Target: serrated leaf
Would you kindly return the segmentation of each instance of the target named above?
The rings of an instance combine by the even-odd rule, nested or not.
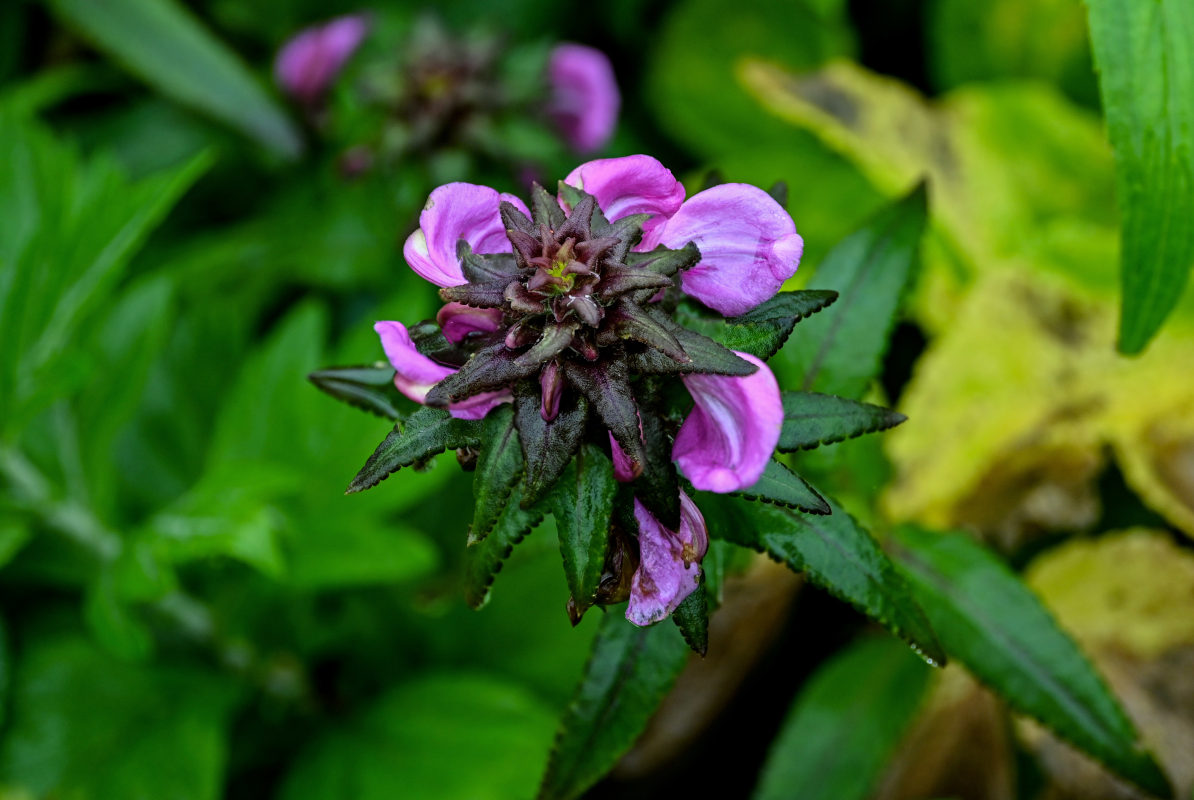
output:
[[[611,460],[596,446],[587,443],[579,450],[575,459],[563,473],[546,501],[556,522],[565,575],[576,610],[577,619],[593,604],[604,569],[613,506],[618,487]]]
[[[423,407],[404,421],[400,421],[378,447],[349,485],[346,493],[351,494],[371,488],[402,467],[408,466],[450,449],[478,445],[481,427],[477,421],[455,419],[445,410]]]
[[[868,433],[889,429],[905,421],[905,416],[889,409],[833,395],[804,392],[783,392],[784,421],[777,449],[783,453],[842,441]]]
[[[661,244],[652,251],[631,253],[627,255],[626,263],[630,266],[640,270],[646,270],[670,277],[682,270],[694,266],[700,259],[700,252],[696,245],[691,242],[680,249],[669,249]]]
[[[459,402],[484,392],[500,390],[537,371],[541,365],[536,362],[524,362],[519,360],[517,353],[507,348],[501,341],[476,352],[469,361],[456,372],[448,375],[433,386],[426,396],[426,405],[441,407],[453,402]]]
[[[651,315],[676,338],[690,360],[686,362],[677,361],[657,351],[649,349],[629,354],[626,359],[630,369],[637,374],[716,374],[742,376],[753,374],[758,368],[707,336],[676,323],[659,313],[652,311]]]
[[[684,325],[701,333],[733,351],[745,352],[764,360],[770,359],[784,344],[799,321],[827,307],[837,299],[837,292],[820,290],[807,290],[780,293],[746,314],[737,317],[722,319],[707,313],[699,313],[686,306],[679,308],[680,320]]]
[[[1123,214],[1121,272],[1123,296],[1118,350],[1133,355],[1144,348],[1177,304],[1194,264],[1194,143],[1194,7],[1186,0],[1155,0],[1146,4],[1129,0],[1088,0],[1092,47],[1098,72],[1109,137],[1115,153],[1118,201]]]
[[[885,637],[860,641],[834,657],[818,669],[798,695],[770,749],[753,800],[862,800],[873,795],[876,783],[920,706],[932,672],[895,640]]]
[[[469,543],[484,539],[496,523],[509,499],[514,486],[522,476],[524,463],[520,442],[515,424],[514,408],[508,404],[503,404],[490,412],[481,423],[480,450],[473,479],[474,515],[469,534]]]
[[[692,650],[701,656],[705,656],[708,650],[708,636],[709,612],[705,580],[703,576],[697,588],[687,596],[673,612],[671,618],[680,631],[685,641]]]
[[[565,222],[564,213],[555,197],[536,182],[532,187],[531,192],[532,206],[531,204],[532,220],[535,226],[546,225],[550,230],[555,231]]]
[[[541,503],[527,508],[522,507],[522,488],[515,485],[503,510],[488,535],[482,540],[469,542],[465,556],[465,590],[467,603],[474,608],[482,607],[488,599],[490,586],[515,546],[542,521],[547,511],[546,504]]]
[[[635,742],[687,661],[689,650],[676,627],[662,624],[640,629],[625,620],[619,610],[606,614],[594,643],[591,657],[574,697],[564,715],[539,793],[540,800],[571,800],[580,796],[601,778]]]
[[[680,523],[680,490],[677,470],[671,458],[672,442],[665,432],[662,418],[646,405],[658,398],[649,396],[658,388],[645,381],[640,387],[639,396],[644,401],[640,403],[639,417],[641,431],[645,445],[645,459],[642,472],[633,482],[634,493],[654,516],[669,530],[678,530]]]
[[[1114,696],[1074,641],[1064,632],[1034,594],[997,557],[962,534],[944,534],[904,526],[897,531],[897,559],[929,617],[947,652],[1000,694],[1014,709],[1033,717],[1128,780],[1163,798],[1172,796],[1173,789],[1150,754],[1139,745],[1137,732]]]
[[[732,494],[751,500],[758,500],[779,505],[791,507],[816,515],[830,515],[830,507],[820,495],[805,480],[778,461],[770,460],[761,477],[754,485]]]
[[[705,515],[710,535],[765,553],[798,572],[805,572],[809,580],[871,617],[905,641],[927,661],[936,665],[944,664],[946,657],[928,621],[905,580],[871,536],[832,498],[825,498],[832,512],[825,516],[810,516],[787,508],[763,504],[750,504],[736,498],[702,492],[697,503]]]
[[[526,466],[522,503],[536,503],[560,477],[580,445],[587,419],[589,406],[586,398],[571,391],[562,399],[558,415],[550,422],[543,421],[541,414],[541,397],[537,382],[525,380],[515,388],[515,418]]]
[[[357,408],[388,419],[397,420],[405,416],[398,410],[396,402],[399,395],[393,383],[395,371],[391,366],[381,363],[374,365],[354,366],[329,368],[310,373],[307,378],[320,390],[333,397]]]
[[[593,408],[625,452],[635,463],[642,464],[645,459],[644,448],[640,433],[636,402],[631,389],[626,362],[620,358],[592,365],[574,360],[565,361],[564,373],[568,381],[589,400]]]

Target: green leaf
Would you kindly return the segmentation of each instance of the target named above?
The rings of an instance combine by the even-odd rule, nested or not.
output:
[[[522,488],[515,485],[503,510],[489,534],[480,541],[470,540],[465,554],[465,589],[467,602],[474,608],[481,608],[488,600],[490,586],[515,546],[542,521],[547,510],[545,503],[522,507]]]
[[[1128,0],[1088,0],[1091,36],[1109,135],[1116,157],[1117,197],[1123,214],[1121,276],[1123,299],[1118,347],[1121,353],[1133,354],[1141,352],[1177,304],[1194,265],[1194,141],[1194,7],[1186,0],[1155,0],[1145,3]]]
[[[49,0],[56,14],[101,50],[168,97],[233,126],[283,157],[294,158],[302,151],[302,144],[296,127],[234,53],[208,31],[184,6],[171,0]]]
[[[925,224],[926,194],[923,184],[908,195],[879,212],[860,229],[837,245],[820,265],[812,281],[817,287],[836,291],[839,296],[836,304],[802,324],[799,334],[801,346],[784,348],[780,356],[797,367],[803,377],[803,389],[854,397],[862,396],[871,380],[878,375],[902,296],[911,278]]]
[[[928,621],[905,580],[871,536],[832,498],[826,498],[832,512],[825,516],[809,516],[787,508],[763,504],[747,504],[738,499],[710,493],[701,493],[697,503],[704,513],[711,535],[765,553],[798,572],[805,572],[809,580],[873,618],[905,641],[927,661],[936,665],[944,664],[946,657]]]
[[[782,396],[784,411],[784,421],[777,449],[782,452],[813,448],[823,444],[839,442],[865,434],[892,428],[906,420],[905,416],[889,409],[833,395],[804,392],[784,392]]]
[[[699,314],[688,306],[680,306],[680,320],[685,326],[693,329],[731,350],[748,353],[764,360],[770,359],[784,344],[799,321],[827,307],[837,299],[837,293],[832,291],[809,290],[780,293],[746,314],[724,320],[707,314]]]
[[[591,657],[576,693],[564,716],[539,794],[540,800],[570,800],[578,797],[599,780],[636,741],[688,659],[688,648],[675,626],[660,625],[644,628],[635,627],[624,618],[620,608],[606,614],[595,640]]]
[[[697,588],[687,596],[673,612],[671,618],[680,631],[685,641],[693,651],[702,656],[706,655],[708,650],[709,624],[709,611],[705,577],[702,573],[702,578]]]
[[[526,464],[524,488],[522,494],[522,502],[529,504],[537,502],[559,478],[580,445],[588,416],[589,402],[582,396],[566,396],[562,399],[559,414],[550,422],[544,421],[541,415],[541,397],[538,382],[524,381],[515,387],[515,419]]]
[[[930,670],[897,641],[884,637],[860,641],[837,655],[818,669],[800,692],[771,748],[753,799],[860,800],[871,797],[881,773],[918,710],[927,687]]]
[[[611,517],[618,486],[610,459],[597,446],[586,444],[580,448],[575,459],[564,472],[546,501],[556,522],[566,578],[575,607],[576,621],[592,605],[604,571]]]
[[[897,531],[897,558],[948,653],[1007,700],[1015,710],[1033,717],[1119,774],[1157,796],[1172,797],[1173,789],[1150,754],[1140,747],[1135,729],[1118,702],[1074,641],[1064,632],[1034,594],[998,558],[962,534],[943,534],[905,526]]]
[[[282,785],[281,800],[324,800],[335,796],[363,800],[388,800],[397,796],[432,797],[442,800],[496,800],[532,796],[535,774],[526,765],[541,763],[550,745],[554,714],[531,692],[504,679],[475,673],[428,674],[401,684],[368,704],[364,712],[324,734],[298,759]]]
[[[393,430],[378,447],[349,485],[346,493],[355,493],[371,488],[402,467],[411,465],[449,449],[478,445],[481,426],[475,421],[455,419],[445,410],[425,407],[415,412],[407,420],[398,422]]]
[[[630,377],[625,360],[615,360],[599,365],[592,365],[575,360],[564,362],[563,370],[568,382],[586,397],[597,414],[629,458],[636,463],[642,464],[645,460],[636,403],[630,383]]]
[[[481,423],[481,448],[474,475],[473,490],[475,503],[473,521],[469,534],[469,542],[478,541],[486,537],[497,521],[523,471],[523,458],[515,422],[514,408],[509,404],[504,404],[491,411]]]
[[[387,520],[383,523],[372,519],[346,518],[328,512],[327,517],[311,520],[310,532],[303,530],[301,538],[291,536],[286,583],[302,590],[319,591],[371,585],[390,586],[433,574],[440,563],[439,553],[434,544],[426,535],[412,528]]]
[[[785,465],[774,460],[770,460],[760,478],[754,485],[732,494],[751,500],[757,500],[795,508],[815,515],[826,515],[830,513],[830,507],[820,495],[802,478],[794,473]]]
[[[380,362],[373,365],[328,368],[310,373],[307,378],[323,392],[354,407],[391,420],[399,420],[404,416],[397,408],[398,393],[393,382],[396,370],[387,364]]]

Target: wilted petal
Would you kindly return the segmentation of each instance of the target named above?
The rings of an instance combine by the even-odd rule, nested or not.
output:
[[[658,215],[648,222],[643,230],[652,230],[677,211],[683,202],[685,194],[684,188],[667,168],[654,158],[643,154],[624,157],[589,161],[572,171],[564,182],[594,196],[607,219],[613,221],[632,214],[648,213]]]
[[[656,238],[667,247],[678,248],[693,240],[701,251],[701,262],[681,274],[681,286],[685,292],[726,316],[743,314],[775,295],[785,281],[796,272],[803,249],[803,242],[790,215],[763,190],[745,184],[722,184],[699,193],[688,200],[656,233]]]
[[[437,314],[436,320],[448,341],[456,345],[473,333],[490,333],[499,329],[503,315],[501,310],[489,308],[484,309],[474,308],[455,302],[450,302],[443,306]]]
[[[615,130],[620,103],[620,96],[611,63],[606,55],[597,49],[577,44],[566,43],[558,46],[552,51],[548,66],[548,78],[553,92],[547,111],[569,144],[576,150],[583,153],[593,152],[603,147]]]
[[[279,52],[274,67],[276,81],[285,92],[303,103],[312,104],[326,92],[346,62],[360,45],[368,30],[369,22],[367,15],[357,14],[336,18],[322,25],[307,28],[290,39]]]
[[[526,214],[526,205],[511,195],[500,194],[490,187],[458,182],[444,185],[433,190],[420,216],[420,227],[407,238],[403,250],[406,261],[417,274],[440,287],[461,285],[465,283],[457,254],[457,244],[460,239],[466,240],[475,253],[489,253],[512,252],[499,212],[500,200],[512,202]]]
[[[739,351],[737,355],[758,366],[758,371],[748,376],[687,375],[683,379],[694,400],[694,408],[682,425],[675,440],[672,456],[680,470],[697,489],[722,493],[739,490],[753,485],[761,476],[778,442],[784,416],[778,383],[769,368],[761,360]]]
[[[665,528],[636,497],[633,510],[639,527],[640,564],[632,579],[630,599],[626,614],[627,619],[636,625],[645,626],[661,621],[674,611],[687,596],[698,587],[701,573],[699,564],[707,549],[708,540],[705,522],[699,510],[689,497],[681,491],[680,496],[681,520],[679,530],[674,532]]]

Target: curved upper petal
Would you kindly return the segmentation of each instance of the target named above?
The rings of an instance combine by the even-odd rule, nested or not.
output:
[[[547,111],[568,142],[577,152],[588,153],[601,149],[615,130],[620,104],[620,95],[610,60],[603,52],[594,48],[572,43],[565,43],[554,48],[550,55],[547,74],[553,92]]]
[[[688,496],[680,492],[681,521],[678,531],[667,530],[636,497],[633,510],[639,527],[640,564],[632,578],[630,597],[625,617],[635,625],[644,626],[661,621],[674,611],[687,596],[699,586],[701,570],[699,565],[707,550],[708,542],[706,524],[700,511]]]
[[[749,376],[689,375],[682,378],[694,400],[694,408],[682,425],[675,439],[672,456],[678,467],[697,489],[722,493],[745,489],[759,480],[779,440],[784,415],[779,386],[772,372],[762,361],[740,351],[736,354],[760,368]]]
[[[657,215],[644,226],[645,231],[655,228],[680,208],[686,192],[670,171],[654,158],[644,155],[632,155],[627,157],[593,160],[580,165],[568,175],[564,182],[594,196],[607,219],[613,221],[632,214],[647,213]]]
[[[353,14],[330,20],[326,23],[305,29],[286,42],[277,55],[274,66],[275,80],[284,91],[298,100],[309,103],[316,101],[330,86],[344,65],[360,45],[369,30],[369,16],[364,14]]]
[[[412,269],[423,278],[441,287],[461,285],[465,282],[457,255],[457,243],[462,238],[478,253],[512,252],[499,211],[500,200],[512,201],[520,210],[526,212],[526,205],[512,195],[501,195],[490,187],[458,182],[441,186],[432,191],[420,216],[420,227],[406,239],[403,250],[404,257]]]
[[[754,186],[729,183],[707,189],[690,198],[656,233],[656,238],[668,248],[681,248],[692,240],[701,251],[701,261],[681,275],[681,286],[685,292],[726,316],[742,315],[775,295],[785,281],[796,272],[803,250],[803,242],[790,215],[764,191]]]
[[[503,314],[499,308],[473,308],[457,302],[449,302],[443,306],[437,314],[436,319],[446,339],[453,344],[460,343],[471,334],[495,332],[500,327]]]

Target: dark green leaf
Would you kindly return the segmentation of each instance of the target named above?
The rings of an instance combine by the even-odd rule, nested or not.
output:
[[[457,344],[450,343],[443,334],[439,325],[435,321],[426,320],[408,328],[408,332],[412,342],[420,354],[428,357],[441,364],[459,367],[466,363],[472,354]]]
[[[648,409],[647,404],[658,398],[648,396],[657,388],[645,382],[638,395],[645,401],[640,404],[639,418],[645,447],[645,460],[641,474],[633,482],[634,493],[654,516],[669,530],[678,530],[680,523],[680,491],[676,467],[671,458],[672,444],[664,429],[662,420],[659,415]]]
[[[1117,701],[1075,642],[1064,632],[1034,594],[997,557],[962,534],[944,534],[904,526],[897,533],[897,558],[947,652],[1000,694],[1014,709],[1033,717],[1116,772],[1154,794],[1170,798],[1173,789],[1151,756],[1139,746],[1137,733]]]
[[[680,271],[694,266],[700,259],[700,252],[696,245],[692,241],[682,248],[676,249],[670,249],[661,245],[651,251],[630,253],[627,257],[626,262],[629,266],[642,270],[646,270],[670,277],[675,275]]]
[[[612,309],[606,316],[606,326],[601,333],[636,341],[661,352],[668,357],[684,365],[692,361],[675,337],[656,315],[646,313],[640,308],[629,302]],[[599,344],[606,344],[599,338]]]
[[[546,225],[552,231],[559,229],[565,222],[564,213],[555,197],[536,182],[532,187],[531,194],[532,204],[531,209],[533,222],[537,228],[541,225]]]
[[[602,621],[590,660],[574,697],[564,716],[539,794],[540,800],[570,800],[578,797],[599,780],[636,741],[688,659],[688,648],[675,626],[665,625],[637,628],[624,619],[620,610],[608,612]]]
[[[1092,44],[1109,134],[1116,158],[1117,194],[1123,217],[1122,269],[1123,300],[1118,347],[1122,353],[1133,354],[1142,351],[1180,299],[1194,263],[1194,139],[1194,6],[1187,0],[1088,0]]]
[[[782,358],[794,362],[803,376],[803,389],[854,397],[862,396],[871,380],[877,376],[901,299],[912,275],[926,216],[926,192],[923,184],[906,197],[882,210],[860,229],[837,245],[819,266],[813,282],[820,288],[838,292],[836,304],[801,325],[798,345],[784,349]]]
[[[524,463],[515,421],[514,409],[508,404],[504,404],[491,411],[481,423],[480,451],[473,480],[474,506],[474,516],[469,535],[470,543],[484,539],[496,523],[503,509],[508,503],[512,490],[522,476]]]
[[[745,315],[727,319],[696,311],[687,306],[680,306],[680,320],[685,326],[695,330],[733,351],[745,352],[764,360],[770,359],[786,342],[797,322],[829,306],[837,297],[836,292],[815,290],[780,293]]]
[[[470,283],[499,285],[503,286],[518,278],[520,274],[513,255],[508,253],[480,254],[474,253],[466,240],[460,239],[457,244],[457,254],[465,280]]]
[[[708,620],[709,612],[706,591],[706,582],[703,577],[696,590],[689,594],[674,611],[671,616],[689,647],[701,656],[705,656],[708,650]]]
[[[825,516],[810,516],[787,508],[763,504],[749,504],[735,498],[702,492],[696,502],[706,517],[710,535],[765,553],[798,572],[805,572],[809,580],[852,605],[902,638],[930,663],[944,664],[945,654],[907,583],[871,536],[832,498],[826,498],[832,512]]]
[[[293,158],[301,152],[303,146],[296,127],[233,52],[217,39],[182,5],[171,0],[51,0],[56,13],[100,49],[166,96],[232,125],[282,156]]]
[[[374,365],[329,368],[311,373],[307,377],[317,388],[335,398],[355,407],[388,419],[397,420],[404,417],[397,407],[398,392],[393,383],[395,371],[391,366],[380,362]]]
[[[757,800],[862,800],[873,796],[876,782],[923,701],[930,670],[897,641],[885,637],[859,641],[820,668],[800,692],[770,750],[758,787],[753,796]]]
[[[905,416],[889,409],[837,396],[805,392],[784,392],[782,396],[785,416],[777,449],[782,452],[813,448],[823,444],[838,442],[868,433],[889,429],[905,421]]]
[[[826,515],[830,513],[830,507],[820,495],[802,478],[780,462],[772,460],[767,465],[761,477],[754,485],[733,494],[752,500],[757,500],[795,508],[815,515]]]
[[[630,353],[627,358],[629,368],[637,374],[716,374],[742,376],[753,374],[758,368],[707,336],[677,324],[659,312],[652,312],[651,316],[673,335],[691,360],[687,362],[680,362],[651,349]]]
[[[562,475],[546,501],[556,522],[564,569],[578,619],[593,603],[604,569],[613,505],[618,486],[610,459],[596,446],[587,443],[578,452],[575,460]]]
[[[786,209],[788,204],[789,188],[786,181],[780,180],[774,183],[766,192],[782,207]]]
[[[400,421],[370,457],[348,487],[347,494],[356,493],[373,487],[397,470],[436,455],[448,449],[475,446],[479,443],[480,427],[478,422],[457,419],[440,409],[423,407],[404,421]]]
[[[515,546],[542,521],[547,510],[544,503],[523,509],[521,487],[516,485],[511,492],[509,500],[488,536],[481,540],[470,540],[465,557],[465,581],[466,601],[474,608],[481,608],[488,601],[490,585]]]
[[[616,359],[593,365],[569,359],[564,365],[564,373],[568,381],[588,398],[593,408],[630,459],[637,464],[642,464],[645,458],[639,427],[637,407],[630,385],[625,360]]]
[[[588,401],[567,388],[561,401],[559,414],[550,422],[545,422],[541,415],[541,398],[538,382],[525,381],[515,386],[515,417],[526,465],[525,480],[522,501],[528,504],[537,502],[557,480],[576,452],[582,439],[588,415]]]
[[[507,348],[501,341],[477,352],[461,369],[443,378],[428,392],[425,402],[430,406],[443,407],[452,402],[458,402],[482,393],[507,388],[520,379],[538,371],[541,363],[520,361],[517,353]]]

